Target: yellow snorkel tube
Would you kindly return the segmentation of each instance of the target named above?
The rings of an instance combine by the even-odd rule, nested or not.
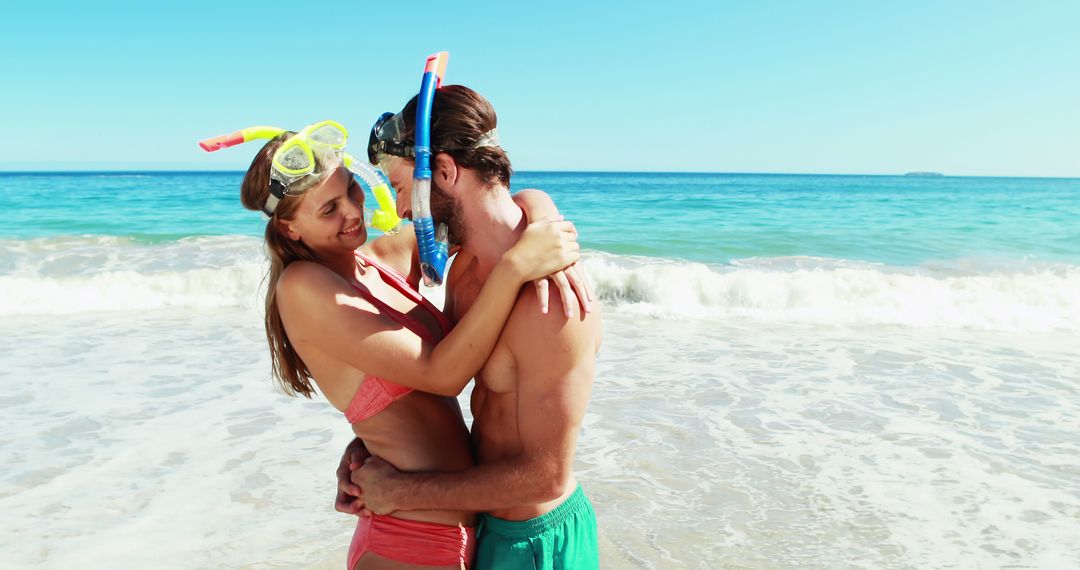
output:
[[[396,202],[390,188],[377,168],[364,161],[357,160],[346,152],[343,156],[343,164],[367,186],[375,198],[379,208],[373,211],[370,222],[371,226],[385,233],[392,234],[396,233],[402,221],[397,214]]]
[[[212,152],[258,139],[270,140],[285,132],[285,129],[271,126],[252,126],[232,133],[202,140],[198,143],[201,148],[208,152]]]

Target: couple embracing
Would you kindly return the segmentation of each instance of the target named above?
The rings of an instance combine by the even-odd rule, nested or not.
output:
[[[423,276],[417,237],[412,231],[392,232],[368,241],[364,210],[365,192],[352,175],[360,166],[343,150],[347,134],[342,126],[326,121],[300,131],[276,134],[256,155],[241,184],[243,205],[270,215],[264,235],[270,260],[265,322],[275,377],[289,393],[311,397],[317,387],[350,424],[356,438],[346,449],[338,472],[337,510],[359,516],[348,557],[348,569],[405,568],[598,568],[595,512],[572,473],[576,441],[592,387],[601,334],[600,316],[577,264],[579,248],[573,225],[560,217],[549,197],[536,189],[510,194],[511,161],[498,143],[496,115],[489,102],[470,88],[449,84],[412,98],[398,114],[384,114],[372,130],[367,159],[380,167],[397,194],[396,215],[412,218],[419,202],[444,229],[456,256],[446,278],[446,303],[441,312],[416,291]],[[429,143],[430,196],[416,196],[413,184],[418,136]],[[455,398],[473,377],[471,434]],[[429,105],[430,126],[423,111],[417,120],[417,105]]]

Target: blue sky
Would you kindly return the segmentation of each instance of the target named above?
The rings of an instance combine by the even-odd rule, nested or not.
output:
[[[490,98],[499,113],[501,138],[518,170],[576,170],[824,173],[896,173],[929,169],[950,174],[1020,176],[1080,176],[1080,2],[858,2],[854,1],[666,2],[471,2],[457,11],[447,2],[231,2],[127,3],[18,2],[5,7],[0,47],[0,122],[7,132],[0,145],[0,170],[108,169],[243,169],[256,149],[240,147],[208,155],[197,148],[196,140],[258,123],[294,128],[329,117],[349,126],[359,152],[372,120],[383,110],[397,110],[417,89],[426,54],[450,50],[447,82],[467,84]]]

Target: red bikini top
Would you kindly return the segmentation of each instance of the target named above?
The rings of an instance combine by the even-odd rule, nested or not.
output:
[[[396,289],[408,298],[426,309],[436,318],[441,330],[440,336],[436,338],[423,323],[395,309],[376,297],[369,291],[354,284],[355,289],[382,313],[427,341],[436,343],[450,330],[450,323],[444,314],[418,292],[410,287],[404,276],[392,269],[388,268],[357,252],[357,259],[365,266],[374,268],[380,275],[383,281]],[[368,374],[358,389],[344,413],[347,420],[352,424],[371,417],[383,410],[395,401],[410,393],[413,389],[396,384]]]

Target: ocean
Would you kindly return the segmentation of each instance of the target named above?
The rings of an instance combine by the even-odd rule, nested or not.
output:
[[[580,231],[585,265],[604,304],[605,334],[593,395],[579,441],[576,472],[598,511],[603,568],[1080,568],[1080,189],[1080,179],[523,172],[514,176],[514,187],[547,190]],[[273,388],[260,313],[265,266],[261,243],[264,218],[239,206],[239,172],[149,172],[141,173],[0,173],[5,222],[0,228],[0,414],[6,427],[0,435],[0,549],[5,567],[341,568],[354,521],[333,511],[334,469],[351,433],[344,419],[323,400],[290,399]]]

